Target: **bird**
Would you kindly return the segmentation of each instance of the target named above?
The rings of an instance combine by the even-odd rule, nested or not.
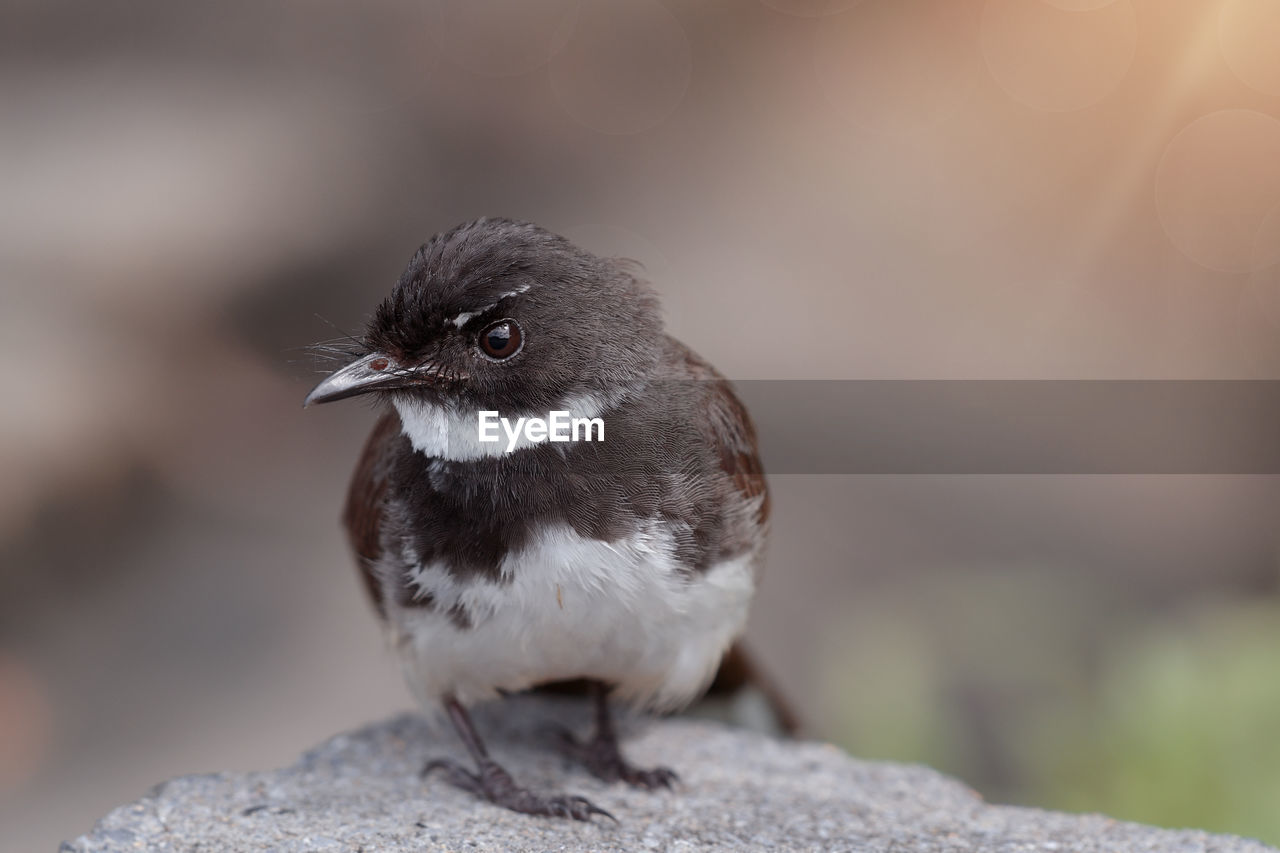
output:
[[[365,396],[381,411],[355,468],[341,517],[359,570],[411,692],[426,711],[449,718],[474,766],[443,758],[429,762],[423,770],[498,806],[527,814],[587,821],[609,813],[584,797],[536,790],[522,785],[491,756],[469,712],[475,704],[546,685],[576,683],[592,697],[595,731],[585,739],[558,728],[555,740],[564,753],[601,779],[649,790],[672,787],[679,777],[669,767],[640,768],[624,757],[612,717],[613,703],[657,713],[680,710],[702,694],[744,629],[768,540],[770,501],[752,420],[729,381],[690,348],[666,333],[658,297],[635,262],[596,255],[535,224],[504,218],[481,218],[439,233],[419,248],[360,336],[339,351],[344,363],[309,392],[303,406]],[[484,442],[478,426],[483,411],[525,424],[559,413],[600,427],[563,442],[532,428]]]

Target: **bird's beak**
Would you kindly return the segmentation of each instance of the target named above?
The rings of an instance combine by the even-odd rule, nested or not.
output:
[[[304,407],[317,403],[331,402],[375,391],[381,391],[425,385],[431,385],[466,378],[457,373],[445,371],[438,365],[429,363],[407,368],[401,367],[389,355],[373,352],[334,372],[316,386],[304,400]]]

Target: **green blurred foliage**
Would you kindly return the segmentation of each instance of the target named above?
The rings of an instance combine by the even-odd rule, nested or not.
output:
[[[1168,826],[1191,826],[1255,837],[1280,844],[1280,616],[1280,605],[1267,603],[1219,606],[1173,622],[1157,625],[1117,644],[1116,653],[1107,662],[1098,688],[1080,714],[1040,719],[1030,745],[1044,803],[1074,810],[1099,810],[1123,818]]]
[[[1076,811],[1100,811],[1118,818],[1173,827],[1194,827],[1280,841],[1280,602],[1204,604],[1190,612],[1148,614],[1065,581],[1070,575],[1008,567],[1004,570],[932,578],[910,589],[873,594],[831,635],[826,668],[825,726],[835,739],[861,757],[923,762],[970,782],[992,800]]]

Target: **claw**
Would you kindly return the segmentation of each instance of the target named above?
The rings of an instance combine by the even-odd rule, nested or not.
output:
[[[433,759],[424,765],[419,774],[420,779],[426,779],[434,770],[459,771],[465,774],[470,775],[467,771],[463,770],[454,762],[448,759]]]
[[[598,737],[588,741],[582,741],[566,728],[556,725],[547,726],[548,732],[557,742],[561,752],[584,767],[593,775],[606,782],[622,781],[631,786],[651,790],[661,788],[672,789],[680,777],[672,770],[663,766],[650,769],[638,768],[629,763],[621,753],[615,741]]]
[[[611,813],[597,806],[586,798],[578,796],[569,797],[575,807],[583,811],[583,816],[579,817],[577,813],[574,815],[576,819],[583,820],[589,820],[591,815],[600,815],[607,818],[616,824],[620,823]]]
[[[469,771],[450,759],[434,759],[425,765],[420,774],[423,779],[436,770],[443,771],[449,783],[490,802],[517,812],[534,815],[559,817],[588,822],[593,815],[601,815],[618,824],[614,816],[583,797],[567,795],[544,797],[518,786],[504,769],[490,761],[482,765],[477,773]]]
[[[660,766],[651,769],[643,770],[628,767],[623,773],[622,778],[633,786],[643,787],[649,790],[654,790],[660,787],[668,789],[672,789],[679,780],[678,774],[669,768]]]
[[[425,779],[434,771],[439,770],[444,772],[446,780],[455,787],[462,789],[482,798],[487,798],[482,779],[478,775],[467,770],[452,760],[446,759],[437,759],[428,762],[420,772],[420,778]]]

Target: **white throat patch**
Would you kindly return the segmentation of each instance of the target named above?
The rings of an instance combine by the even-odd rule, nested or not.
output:
[[[488,457],[498,457],[532,447],[542,442],[531,441],[522,431],[511,447],[505,435],[498,441],[480,442],[479,437],[479,411],[463,411],[420,401],[396,399],[394,404],[401,420],[401,431],[410,441],[414,449],[430,457],[453,461],[465,461]],[[570,418],[599,418],[609,406],[611,402],[597,395],[587,394],[568,397],[552,408],[557,411],[568,411]]]

